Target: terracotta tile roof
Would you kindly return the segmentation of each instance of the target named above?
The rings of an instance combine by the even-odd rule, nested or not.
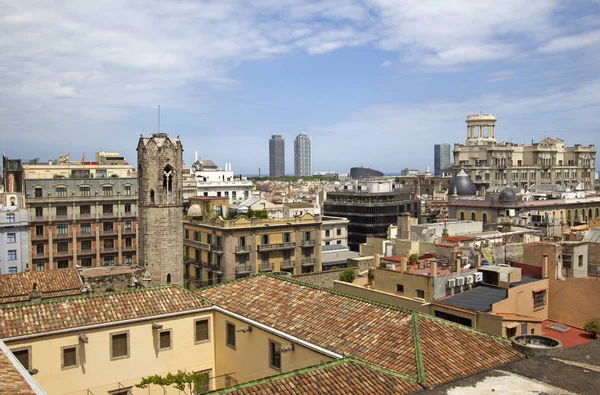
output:
[[[475,331],[469,328],[432,317],[323,289],[291,280],[261,275],[201,290],[201,294],[220,307],[337,353],[351,356],[365,362],[415,378],[424,379],[420,381],[429,387],[488,369],[521,358],[520,354],[513,350],[507,341]]]
[[[382,260],[386,261],[391,262],[401,263],[403,258],[408,258],[408,256],[404,254],[399,254],[391,256],[382,258]]]
[[[476,240],[472,237],[464,236],[460,235],[456,235],[450,236],[452,235],[446,235],[446,241],[451,242],[461,242],[472,241]]]
[[[165,286],[113,293],[74,297],[0,306],[0,339],[27,335],[38,334],[90,325],[117,322],[124,320],[149,317],[170,313],[183,312],[212,305],[197,295],[177,286]]]
[[[264,394],[326,394],[335,395],[358,394],[378,394],[401,395],[411,394],[424,389],[417,382],[350,358],[346,358],[341,360],[335,361],[264,379],[246,383],[214,392],[220,394],[253,394],[257,395]]]
[[[36,393],[27,382],[23,376],[9,358],[6,353],[8,349],[2,344],[3,347],[0,347],[0,394],[6,394],[33,395]]]
[[[81,294],[81,289],[82,283],[76,268],[68,269],[26,272],[0,275],[0,304],[28,301],[34,282],[37,286],[37,290],[41,293],[41,298],[53,298]]]

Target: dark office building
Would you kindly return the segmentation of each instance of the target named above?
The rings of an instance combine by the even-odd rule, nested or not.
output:
[[[413,218],[420,218],[420,200],[411,198],[411,192],[395,190],[390,192],[331,192],[327,194],[327,200],[324,205],[324,215],[349,218],[348,231],[348,245],[352,251],[359,251],[359,244],[366,242],[366,237],[375,237],[386,238],[389,225],[396,225],[398,216],[405,212],[409,212]]]
[[[350,169],[350,177],[354,179],[358,179],[376,177],[382,177],[383,173],[377,170],[369,168],[358,167],[354,167]]]
[[[441,176],[442,174],[451,175],[452,173],[451,148],[450,144],[435,144],[434,147],[434,176]]]
[[[281,135],[272,135],[272,137],[269,141],[269,173],[270,177],[281,177],[285,175],[285,145],[284,140]]]

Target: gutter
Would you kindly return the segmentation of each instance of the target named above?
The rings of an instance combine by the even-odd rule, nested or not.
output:
[[[224,314],[232,317],[256,327],[286,339],[292,342],[305,347],[326,355],[332,358],[341,359],[345,357],[344,355],[340,354],[334,352],[301,339],[258,322],[235,313],[229,311],[218,306],[214,306],[214,310],[215,310]]]

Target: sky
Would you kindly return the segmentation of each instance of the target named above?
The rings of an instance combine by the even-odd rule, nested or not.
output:
[[[161,108],[160,131],[182,138],[185,163],[193,162],[195,153],[220,165],[231,163],[236,174],[268,173],[268,140],[272,134],[282,134],[286,145],[286,173],[293,174],[293,139],[302,130],[312,137],[314,171],[348,172],[351,166],[366,166],[390,173],[406,168],[433,169],[433,144],[466,142],[466,115],[483,112],[497,115],[496,139],[529,144],[546,136],[562,138],[567,144],[600,145],[600,1],[506,0],[499,1],[421,0],[309,1],[287,0],[219,1],[79,0],[0,0],[0,150],[10,157],[54,159],[69,152],[71,159],[92,159],[96,151],[119,151],[135,166],[137,139],[158,131],[158,104]]]

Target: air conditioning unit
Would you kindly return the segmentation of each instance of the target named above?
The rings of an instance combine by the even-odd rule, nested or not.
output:
[[[449,279],[447,282],[447,288],[454,288],[456,285],[456,280],[454,279]]]
[[[394,270],[396,269],[396,265],[392,264],[387,264],[386,267],[386,269],[390,270]]]
[[[466,284],[473,284],[473,276],[467,276],[465,277],[466,281]]]
[[[456,280],[456,285],[459,286],[463,286],[465,281],[465,278],[463,277],[457,277]]]
[[[476,272],[474,275],[474,281],[477,282],[482,282],[483,278],[483,273],[481,272]]]

